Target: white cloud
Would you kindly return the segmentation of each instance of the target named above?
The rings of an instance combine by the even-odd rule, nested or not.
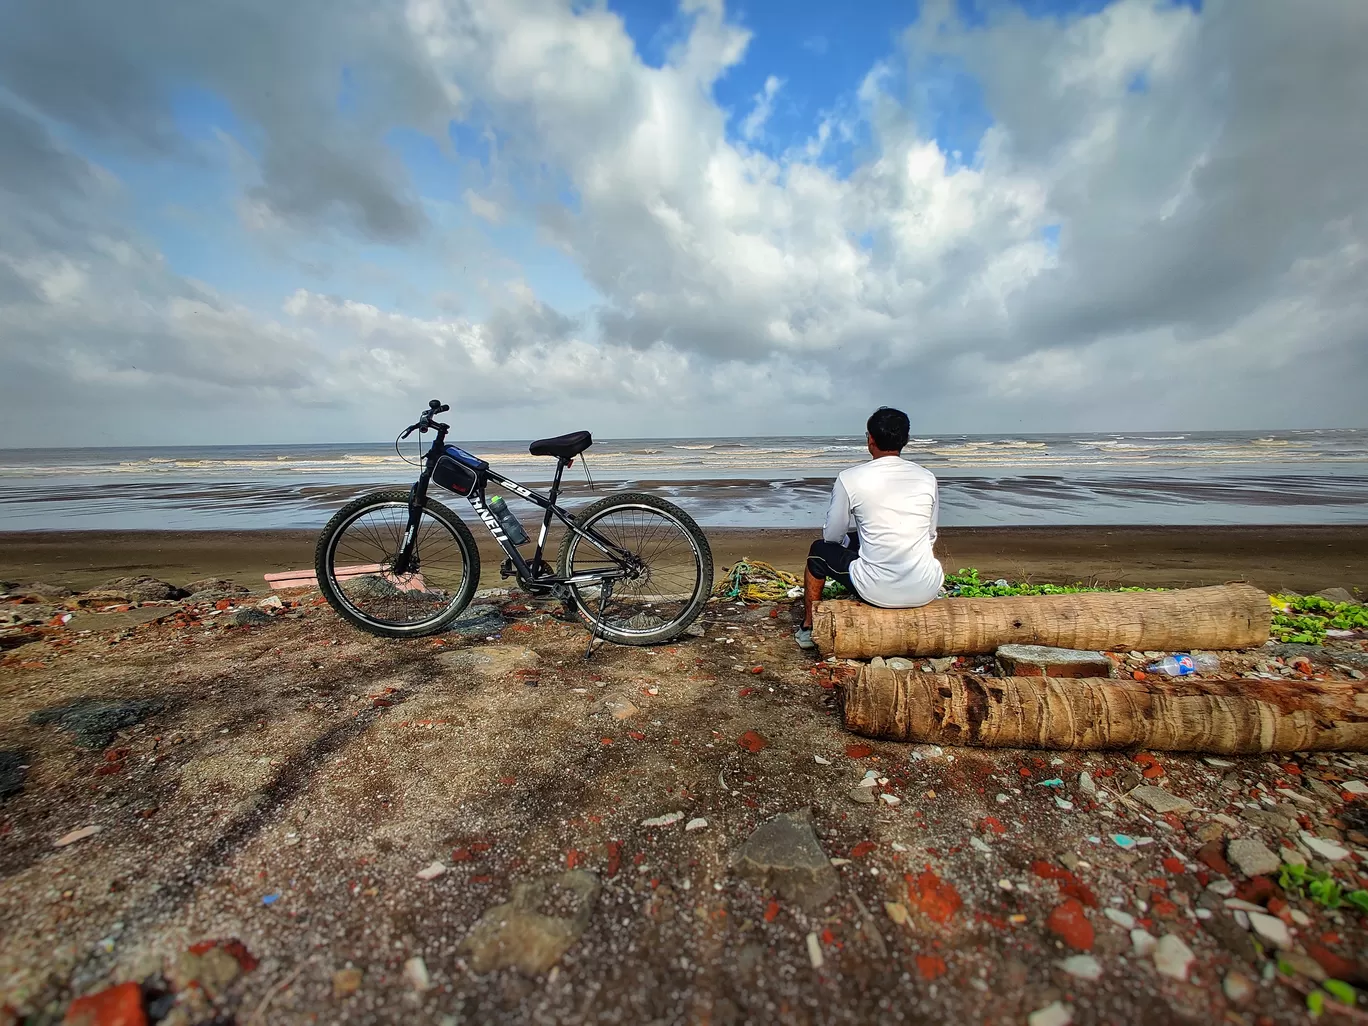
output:
[[[920,431],[1365,423],[1361,392],[1368,380],[1368,139],[1353,129],[1368,98],[1368,21],[1358,0],[1326,0],[1313,6],[1210,0],[1200,13],[1161,0],[1120,0],[1093,16],[1035,20],[1006,8],[968,27],[955,18],[952,3],[929,4],[902,50],[852,85],[851,96],[811,126],[811,139],[773,157],[748,146],[763,133],[783,81],[773,73],[731,136],[713,84],[745,56],[749,35],[727,17],[720,0],[685,0],[691,25],[663,66],[649,66],[604,6],[562,0],[409,0],[404,8],[354,5],[310,7],[310,42],[298,59],[288,41],[304,31],[303,15],[264,5],[281,45],[263,51],[231,32],[204,81],[267,134],[260,157],[243,158],[241,216],[280,246],[349,227],[401,246],[424,230],[440,200],[419,202],[382,140],[397,125],[417,125],[444,141],[444,119],[458,114],[498,143],[495,156],[476,183],[458,185],[470,213],[492,224],[533,218],[604,300],[590,318],[572,319],[551,308],[524,283],[500,288],[479,320],[453,315],[420,317],[282,284],[282,311],[244,309],[212,286],[181,280],[146,243],[117,223],[107,177],[18,120],[0,137],[16,202],[0,207],[0,361],[28,370],[26,395],[56,388],[78,363],[116,397],[147,394],[137,374],[175,380],[200,400],[263,409],[284,396],[352,412],[369,403],[395,409],[427,390],[434,365],[481,409],[518,410],[549,429],[583,413],[621,425],[617,433],[835,430],[883,401],[910,407]],[[107,93],[95,108],[77,103],[90,83],[59,81],[26,64],[9,87],[73,132],[113,131],[158,144],[165,126],[148,96],[159,68],[193,74],[162,44],[145,43],[138,19],[82,42],[78,54]],[[950,57],[978,78],[994,122],[968,162],[950,160],[899,99],[896,65],[911,73]],[[321,101],[342,66],[368,68],[372,92],[351,123]],[[26,7],[29,42],[61,38],[43,4]],[[253,92],[298,89],[301,98],[272,111]],[[1312,402],[1269,402],[1294,374]],[[186,29],[218,24],[221,4],[207,4]],[[840,171],[831,159],[838,145],[854,154]],[[230,69],[253,53],[252,75]]]

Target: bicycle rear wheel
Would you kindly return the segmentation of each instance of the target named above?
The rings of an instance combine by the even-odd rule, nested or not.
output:
[[[396,559],[403,547],[409,512],[409,493],[395,490],[367,494],[348,504],[331,519],[320,536],[315,553],[316,572],[322,592],[337,613],[360,629],[384,637],[418,637],[436,633],[455,620],[470,602],[480,579],[480,561],[474,538],[460,518],[442,504],[428,499],[420,519],[414,553],[416,564],[400,575],[394,571]]]
[[[582,510],[574,520],[635,556],[641,566],[635,576],[613,580],[607,601],[602,603],[601,585],[568,585],[571,611],[602,637],[623,645],[647,645],[667,642],[680,636],[702,611],[713,584],[713,561],[708,541],[695,521],[679,507],[646,493],[625,493],[604,498]],[[564,539],[559,556],[559,573],[563,577],[619,565],[593,542],[571,532]]]

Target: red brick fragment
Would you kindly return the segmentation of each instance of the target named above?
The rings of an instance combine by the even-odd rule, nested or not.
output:
[[[873,750],[870,746],[858,743],[854,743],[846,746],[846,756],[852,759],[863,759],[873,754]]]
[[[1152,915],[1160,919],[1169,920],[1176,919],[1179,914],[1177,905],[1163,896],[1155,896],[1152,901],[1151,908]]]
[[[878,845],[874,842],[866,840],[859,843],[852,848],[850,852],[850,858],[855,859],[860,858],[877,849]]]
[[[918,954],[915,959],[919,975],[925,980],[933,980],[946,973],[947,967],[943,958],[939,956]]]
[[[748,730],[739,738],[738,743],[740,746],[753,753],[758,752],[768,746],[769,742],[763,735],[753,730]]]
[[[764,915],[765,922],[772,922],[778,915],[780,911],[780,904],[775,900],[771,900],[767,906]]]
[[[126,982],[72,1002],[63,1021],[68,1026],[146,1026],[147,1018],[143,1007],[141,990],[137,983]]]
[[[1223,854],[1221,841],[1213,840],[1202,845],[1196,853],[1196,860],[1205,865],[1212,870],[1225,876],[1232,876],[1232,869]]]
[[[608,863],[606,869],[606,875],[611,877],[616,875],[620,867],[622,842],[615,840],[610,840],[607,845],[608,851]]]
[[[1076,899],[1085,906],[1091,908],[1098,908],[1098,900],[1094,892],[1084,883],[1075,879],[1060,886],[1061,895]]]
[[[1163,766],[1157,763],[1155,763],[1146,767],[1142,772],[1143,777],[1149,779],[1154,779],[1165,775],[1166,772]]]
[[[929,867],[914,878],[911,873],[905,875],[909,891],[909,901],[913,908],[921,912],[933,921],[942,924],[947,923],[961,907],[962,901],[961,897],[952,885],[941,880]]]
[[[1368,971],[1358,964],[1333,952],[1323,945],[1313,942],[1306,942],[1306,953],[1312,958],[1333,978],[1361,986],[1368,982]]]
[[[1054,908],[1047,919],[1046,927],[1069,946],[1080,951],[1088,951],[1092,949],[1095,937],[1093,927],[1087,918],[1082,903],[1076,899],[1070,898]]]
[[[1008,828],[995,817],[990,816],[984,818],[981,824],[981,829],[987,830],[997,834],[1004,834]]]
[[[1258,904],[1265,904],[1277,891],[1272,879],[1266,876],[1256,876],[1238,884],[1236,890],[1236,896],[1243,900]]]
[[[1170,873],[1177,874],[1185,872],[1186,868],[1186,864],[1180,859],[1171,856],[1163,859],[1162,864],[1165,870]]]

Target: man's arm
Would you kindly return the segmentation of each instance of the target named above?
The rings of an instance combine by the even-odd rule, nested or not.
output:
[[[938,482],[933,483],[933,504],[930,521],[930,530],[929,534],[930,540],[933,546],[937,539],[939,510],[940,508]]]
[[[831,501],[827,514],[823,531],[824,540],[846,545],[847,535],[853,527],[850,507],[849,496],[839,476],[834,483]]]

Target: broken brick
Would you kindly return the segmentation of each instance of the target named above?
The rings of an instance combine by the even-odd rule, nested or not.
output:
[[[1095,937],[1094,930],[1086,915],[1083,904],[1076,899],[1070,898],[1054,908],[1047,919],[1046,928],[1075,950],[1088,951],[1092,949]]]

